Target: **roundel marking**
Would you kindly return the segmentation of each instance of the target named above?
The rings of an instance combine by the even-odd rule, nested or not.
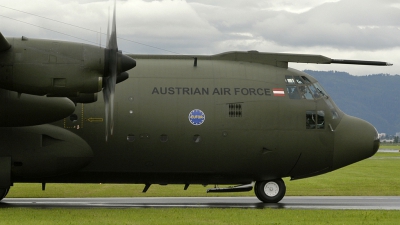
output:
[[[188,118],[191,124],[194,125],[201,125],[205,120],[205,116],[204,112],[199,109],[193,109],[189,114]]]

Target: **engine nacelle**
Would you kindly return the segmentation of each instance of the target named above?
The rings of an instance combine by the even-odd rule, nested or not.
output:
[[[80,94],[76,97],[69,97],[69,99],[75,103],[92,103],[97,101],[98,94],[97,93],[91,94],[86,94],[82,93]]]
[[[71,115],[75,110],[75,105],[69,98],[51,98],[44,96],[39,96],[24,94],[19,94],[15,92],[0,89],[0,110],[0,127],[14,127],[38,125],[55,122]]]
[[[46,124],[38,126],[18,128],[0,128],[0,140],[1,146],[0,153],[0,157],[11,157],[11,171],[12,179],[24,180],[28,181],[35,178],[41,178],[66,174],[78,171],[90,163],[93,157],[93,153],[91,147],[81,138],[75,134],[67,130],[51,125]]]
[[[22,39],[12,38],[7,39],[12,48],[0,53],[0,88],[18,92],[36,95],[46,95],[56,97],[68,97],[77,96],[81,93],[95,93],[101,91],[103,82],[105,50],[103,48],[84,44],[48,40],[28,39],[23,37]]]

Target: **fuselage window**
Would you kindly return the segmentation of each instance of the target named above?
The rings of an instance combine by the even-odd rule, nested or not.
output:
[[[306,111],[306,129],[324,129],[325,127],[325,115],[324,111],[319,110],[321,111],[309,110],[311,111]]]
[[[129,142],[133,142],[135,140],[135,136],[132,134],[128,134],[127,137],[127,141]]]
[[[162,134],[160,137],[160,141],[163,142],[167,142],[168,140],[168,136],[166,134]]]

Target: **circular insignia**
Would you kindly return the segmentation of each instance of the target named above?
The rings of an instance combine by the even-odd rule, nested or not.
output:
[[[204,112],[198,109],[193,109],[195,110],[192,110],[189,114],[188,118],[191,124],[194,125],[201,125],[205,120],[205,116]]]

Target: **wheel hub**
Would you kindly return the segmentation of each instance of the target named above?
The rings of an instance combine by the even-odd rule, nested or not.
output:
[[[266,183],[264,187],[264,191],[267,196],[272,197],[276,196],[279,192],[279,187],[277,183],[273,182],[269,182],[267,183]]]

